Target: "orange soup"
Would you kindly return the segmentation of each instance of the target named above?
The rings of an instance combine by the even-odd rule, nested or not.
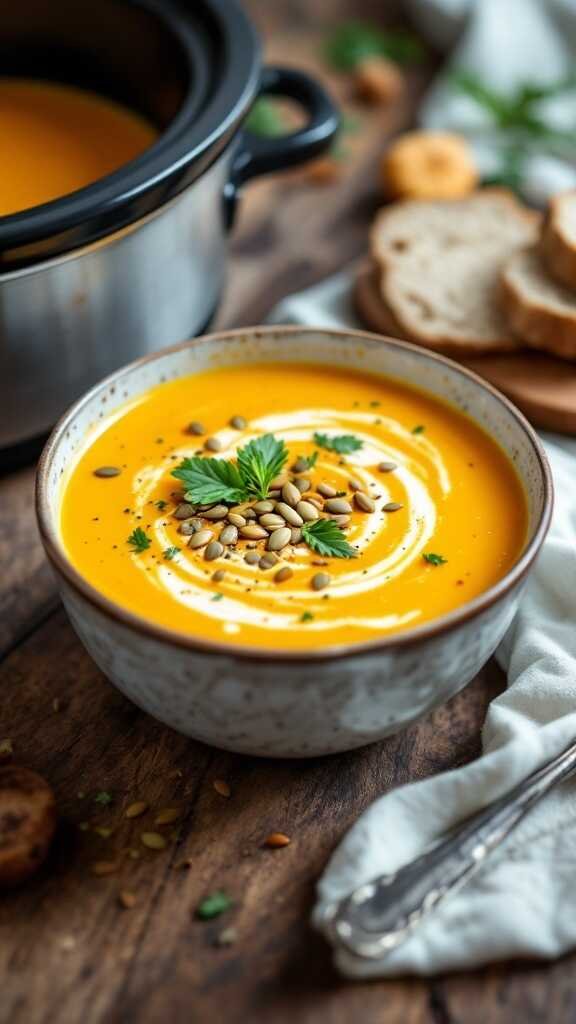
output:
[[[263,648],[305,649],[371,640],[413,627],[447,613],[487,590],[510,569],[525,543],[528,510],[520,481],[503,451],[465,415],[430,396],[378,376],[307,365],[261,364],[214,370],[159,386],[123,407],[96,430],[68,474],[61,503],[61,532],[67,553],[79,572],[102,594],[149,621],[201,638]]]
[[[70,86],[43,81],[0,77],[0,216],[16,213],[61,197],[84,187],[111,173],[139,155],[156,141],[157,131],[143,117],[95,93]]]

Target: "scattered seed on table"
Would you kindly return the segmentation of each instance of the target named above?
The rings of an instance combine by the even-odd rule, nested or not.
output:
[[[233,905],[233,901],[222,891],[216,891],[204,899],[197,907],[195,913],[196,917],[202,920],[209,920],[221,915]]]
[[[336,496],[336,489],[331,485],[327,483],[321,482],[317,488],[318,492],[322,497],[327,498],[331,498]]]
[[[240,530],[241,535],[247,539],[254,540],[266,539],[268,535],[266,530],[262,526],[255,524],[249,524],[239,529]]]
[[[231,524],[224,527],[220,533],[219,538],[220,543],[225,546],[234,545],[236,544],[239,536],[237,527]]]
[[[268,539],[267,545],[268,551],[278,551],[285,547],[291,540],[291,530],[287,527],[282,527],[273,532]]]
[[[212,452],[219,452],[222,450],[223,446],[222,442],[218,438],[210,437],[205,441],[204,446],[205,449]]]
[[[269,500],[263,500],[259,501],[252,506],[255,513],[257,513],[260,517],[260,515],[268,513],[272,513],[274,509],[274,502]]]
[[[297,488],[301,494],[307,492],[311,486],[311,481],[304,477],[300,477],[294,480],[294,484]]]
[[[195,436],[203,436],[206,432],[204,425],[198,421],[192,421],[186,429],[187,433],[191,434]]]
[[[120,905],[124,909],[131,909],[135,906],[136,902],[136,896],[133,892],[126,890],[121,890],[118,895],[118,901]]]
[[[325,573],[317,573],[312,577],[311,582],[311,586],[313,590],[318,591],[326,588],[331,582],[331,578],[329,574]]]
[[[333,498],[327,500],[325,504],[325,510],[330,513],[341,514],[348,514],[352,512],[352,507],[347,500],[340,498]]]
[[[230,512],[228,514],[228,520],[230,524],[235,526],[239,528],[246,525],[246,520],[244,516],[238,513]]]
[[[283,501],[292,507],[295,507],[300,500],[301,496],[300,490],[292,482],[286,482],[282,488],[282,495]]]
[[[353,491],[359,491],[363,489],[363,483],[356,478],[350,478],[348,482],[349,488]]]
[[[154,824],[160,826],[172,824],[181,817],[181,811],[179,808],[169,807],[159,811],[155,819]]]
[[[203,529],[193,534],[190,538],[189,547],[193,549],[197,549],[205,546],[212,540],[213,532],[208,529]]]
[[[232,926],[221,931],[216,938],[215,943],[218,947],[225,947],[233,945],[238,939],[238,930]]]
[[[224,780],[220,779],[216,779],[213,783],[213,788],[221,797],[226,798],[230,798],[231,794],[231,789],[229,784]]]
[[[143,801],[135,801],[126,808],[124,816],[129,819],[137,818],[143,814],[148,810],[149,804]]]
[[[278,564],[279,559],[274,552],[270,551],[261,558],[259,562],[259,566],[262,570],[266,571],[274,567]]]
[[[397,511],[403,508],[403,504],[396,502],[389,502],[383,506],[383,510],[387,512],[392,512]]]
[[[357,507],[362,511],[366,513],[371,513],[375,511],[375,503],[373,499],[362,491],[357,490],[354,495],[354,501]]]
[[[309,501],[299,501],[295,509],[303,521],[307,522],[317,520],[319,517],[319,511],[315,505]]]
[[[228,514],[228,510],[227,506],[218,504],[207,510],[203,513],[205,519],[216,521],[221,520],[226,518]]]
[[[247,420],[243,417],[239,415],[235,415],[230,419],[229,424],[233,429],[238,430],[244,430],[247,426]]]
[[[257,564],[260,560],[260,555],[255,551],[249,551],[244,555],[244,560],[247,564],[252,565]]]
[[[174,518],[181,520],[187,520],[194,516],[196,512],[196,507],[190,503],[184,502],[179,504],[173,513]]]
[[[390,462],[381,462],[377,467],[380,472],[391,472],[397,468],[397,464]]]
[[[303,518],[298,511],[294,509],[288,504],[281,501],[276,504],[276,512],[287,522],[292,526],[299,527],[303,526]]]
[[[293,572],[288,566],[284,566],[275,573],[274,580],[277,583],[282,583],[293,577]]]
[[[103,466],[94,470],[93,475],[99,478],[111,478],[116,477],[120,475],[122,471],[119,467],[109,466]]]
[[[226,574],[226,570],[216,570],[212,575],[211,579],[215,582],[221,582],[225,578]]]
[[[161,834],[153,832],[144,832],[140,837],[142,843],[146,848],[157,851],[165,849],[167,845],[167,840]]]
[[[207,546],[204,553],[205,560],[212,561],[221,557],[224,552],[224,545],[220,541],[212,540]]]
[[[271,848],[281,848],[290,844],[291,840],[288,836],[280,832],[273,832],[265,839],[265,845]]]
[[[94,875],[101,877],[113,874],[117,869],[118,866],[116,862],[104,861],[97,861],[91,865],[91,870]]]

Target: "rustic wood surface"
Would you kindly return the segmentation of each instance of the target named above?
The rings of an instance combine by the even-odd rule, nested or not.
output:
[[[509,1024],[560,1024],[576,1019],[576,995],[572,958],[553,965],[507,965],[439,980],[345,984],[333,970],[327,948],[308,926],[314,883],[343,832],[375,797],[392,787],[461,764],[476,754],[486,704],[504,685],[498,669],[490,664],[467,690],[416,727],[385,742],[345,756],[298,762],[271,762],[221,753],[180,737],[139,712],[112,688],[84,653],[60,606],[36,535],[32,502],[33,469],[27,469],[0,480],[0,740],[11,739],[15,758],[42,772],[56,791],[62,821],[50,859],[33,882],[0,900],[0,1021],[12,1024],[150,1024],[207,1022],[301,1024]],[[416,73],[409,100],[390,115],[358,113],[365,122],[337,183],[321,187],[296,174],[250,186],[237,227],[230,285],[219,324],[258,322],[280,295],[318,279],[363,251],[367,223],[378,199],[377,160],[385,133],[406,124],[425,75]],[[269,40],[269,57],[319,68],[318,42],[329,23],[351,13],[381,16],[383,2],[284,0],[265,5],[253,0],[249,6]],[[182,807],[182,818],[165,851],[147,851],[139,841],[160,808]],[[193,917],[198,901],[215,889],[224,889],[236,904],[218,921],[203,923]],[[264,848],[263,839],[274,829],[290,834],[292,843],[280,851]],[[127,805],[141,799],[152,808],[146,816],[129,822],[123,815]],[[237,942],[224,948],[215,944],[224,927],[236,928]],[[113,862],[114,874],[96,878],[91,869],[99,861]],[[231,798],[220,797],[212,786],[216,778],[229,782]],[[134,893],[136,903],[130,910],[119,906],[119,892]],[[333,89],[348,103],[349,83],[332,80]],[[102,790],[113,797],[108,807],[94,801]]]

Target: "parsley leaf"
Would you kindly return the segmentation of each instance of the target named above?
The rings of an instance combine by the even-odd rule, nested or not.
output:
[[[154,502],[155,506],[161,511],[163,511],[167,506],[168,502],[164,500],[158,500]]]
[[[351,20],[340,25],[330,37],[325,48],[325,55],[330,64],[338,70],[351,71],[365,59],[376,56],[385,57],[400,64],[406,64],[422,59],[423,49],[418,39],[407,31],[385,31],[370,23],[356,20]]]
[[[424,553],[423,557],[425,561],[434,566],[439,566],[447,563],[448,560],[443,557],[442,555],[434,553]]]
[[[151,546],[151,541],[142,528],[137,527],[129,537],[126,542],[133,548],[134,553],[140,553],[145,551]]]
[[[421,434],[425,432],[425,426],[421,424],[419,424],[412,428],[411,433],[415,435],[417,435]]]
[[[312,550],[325,557],[356,558],[358,553],[346,540],[342,531],[333,520],[325,519],[320,519],[310,522],[305,522],[302,528],[302,537]]]
[[[180,553],[181,549],[175,546],[171,546],[163,551],[163,556],[165,560],[171,561]]]
[[[300,621],[304,623],[309,622],[314,620],[314,615],[309,611],[304,611],[300,617]]]
[[[353,435],[339,435],[331,437],[325,434],[314,432],[314,442],[318,447],[341,454],[349,454],[355,452],[363,447],[363,442]]]
[[[245,447],[238,450],[238,470],[243,484],[248,494],[256,496],[261,499],[266,499],[271,481],[280,473],[288,459],[288,451],[283,441],[277,439],[271,434],[266,434],[248,443]]]
[[[210,600],[213,602],[217,602],[223,599],[224,595],[220,592],[216,592],[211,598]]]
[[[311,470],[315,465],[317,461],[319,452],[315,451],[309,456],[299,456],[298,461],[302,463],[306,463],[306,469]]]
[[[223,459],[196,457],[185,458],[181,464],[172,472],[172,476],[182,481],[186,489],[185,500],[197,504],[207,504],[221,501],[233,504],[242,502],[245,497],[245,485],[236,465]]]
[[[233,901],[222,891],[215,891],[201,902],[196,909],[196,916],[202,920],[209,920],[219,916],[227,910],[233,905]]]

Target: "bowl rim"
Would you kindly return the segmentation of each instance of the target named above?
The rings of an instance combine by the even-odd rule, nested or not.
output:
[[[260,325],[210,333],[178,343],[142,357],[121,368],[102,380],[77,400],[57,422],[45,446],[37,467],[35,497],[37,522],[45,551],[54,568],[72,588],[100,612],[122,625],[165,644],[201,654],[232,658],[253,663],[290,663],[299,664],[328,662],[378,653],[392,653],[451,632],[496,604],[520,583],[529,571],[543,543],[550,524],[553,506],[553,486],[551,470],[542,444],[526,417],[498,390],[469,369],[440,354],[405,341],[363,330],[323,328],[310,325]],[[103,594],[80,574],[68,557],[52,520],[48,497],[50,464],[66,431],[79,412],[104,390],[119,383],[140,367],[169,355],[192,347],[199,341],[218,345],[247,334],[290,336],[307,331],[352,341],[381,342],[442,364],[490,394],[510,413],[530,442],[541,474],[543,489],[543,506],[531,539],[520,556],[505,575],[487,590],[450,612],[421,625],[371,640],[332,645],[317,649],[264,648],[208,639],[157,624],[123,607]]]

